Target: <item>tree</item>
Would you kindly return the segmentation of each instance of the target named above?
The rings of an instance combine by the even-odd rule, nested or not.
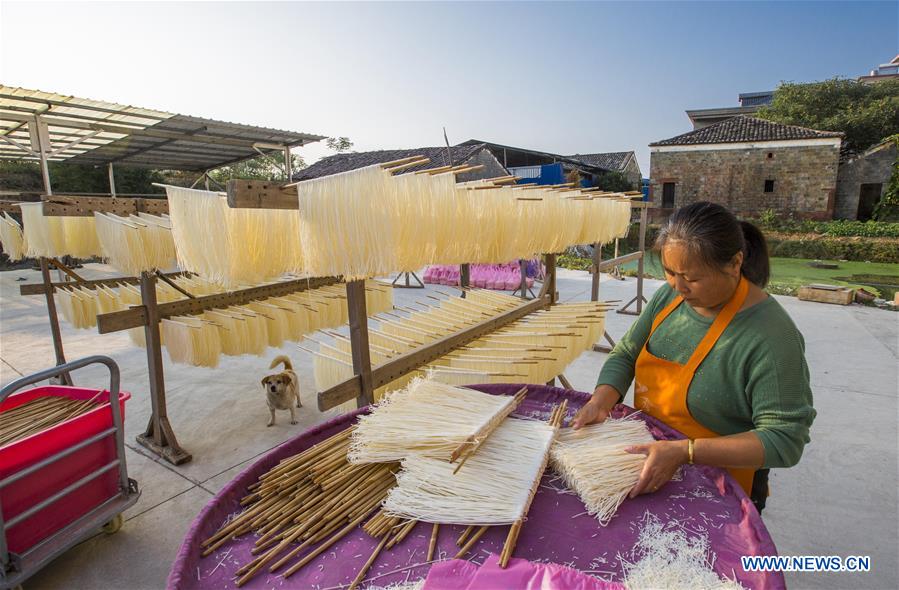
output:
[[[771,121],[821,130],[843,132],[845,136],[844,141],[853,151],[862,151],[899,132],[899,80],[893,79],[871,84],[863,84],[854,80],[834,78],[829,80],[805,84],[782,82],[775,91],[772,104],[760,109],[757,116]]]
[[[608,171],[596,177],[596,186],[601,189],[616,192],[622,192],[634,190],[633,184],[629,181],[625,175],[618,171]]]
[[[260,156],[231,165],[220,168],[210,172],[209,176],[217,182],[223,184],[230,179],[265,180],[283,180],[285,176],[283,165],[284,158],[281,152],[270,155]],[[294,172],[306,167],[305,162],[301,156],[291,153],[291,168]]]
[[[341,153],[351,151],[354,144],[348,137],[330,137],[326,139],[326,147],[338,153]]]
[[[63,162],[49,162],[49,171],[53,193],[109,193],[108,173],[106,167],[83,164],[74,164]],[[43,180],[39,163],[34,161],[16,160],[0,161],[0,189],[28,192],[43,192]],[[115,168],[115,179],[117,192],[123,194],[144,194],[161,191],[157,188],[153,187],[151,183],[164,181],[163,174],[155,170],[122,166]]]

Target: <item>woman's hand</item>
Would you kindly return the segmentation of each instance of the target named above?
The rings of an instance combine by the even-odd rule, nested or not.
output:
[[[572,421],[571,426],[576,430],[590,424],[603,422],[609,417],[611,410],[617,402],[620,396],[617,390],[608,385],[598,385],[591,398],[577,413]]]
[[[648,444],[631,446],[625,449],[628,453],[647,455],[639,480],[630,493],[630,499],[642,494],[655,492],[672,478],[680,466],[688,462],[688,440],[677,440],[675,441],[658,441]]]

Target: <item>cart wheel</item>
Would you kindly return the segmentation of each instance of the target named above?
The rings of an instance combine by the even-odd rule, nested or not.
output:
[[[101,527],[102,532],[109,535],[113,534],[119,531],[123,524],[124,520],[121,513],[116,515],[113,519]]]

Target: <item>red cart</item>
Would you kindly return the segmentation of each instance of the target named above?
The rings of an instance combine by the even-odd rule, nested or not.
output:
[[[97,401],[95,408],[38,433],[0,447],[0,589],[12,588],[22,583],[55,557],[102,529],[109,533],[116,532],[122,523],[121,513],[136,502],[139,496],[137,482],[128,478],[125,461],[123,416],[125,402],[131,395],[119,390],[120,373],[113,359],[102,356],[93,356],[71,362],[18,379],[0,390],[0,421],[4,412],[40,397],[55,396]],[[53,385],[34,388],[12,395],[22,388],[92,364],[104,364],[110,371],[110,385],[108,390]]]

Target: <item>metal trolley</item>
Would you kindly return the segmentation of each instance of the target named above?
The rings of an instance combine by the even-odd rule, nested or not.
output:
[[[110,372],[109,401],[113,424],[104,427],[21,469],[6,474],[0,482],[0,588],[6,589],[18,586],[56,557],[100,530],[110,534],[116,532],[123,523],[122,512],[136,503],[140,494],[136,481],[128,477],[126,469],[122,407],[125,398],[120,398],[120,370],[113,360],[104,356],[91,356],[41,371],[14,381],[0,390],[0,404],[21,388],[94,364],[104,364]],[[78,458],[97,449],[99,445],[108,454],[103,457],[104,464],[83,473],[75,472],[68,478],[75,480],[59,488],[41,490],[41,500],[6,520],[3,515],[3,497],[9,497],[18,485],[24,485],[29,477],[52,465],[55,474],[76,462]],[[102,497],[98,505],[91,506],[39,539],[22,551],[10,551],[10,529],[28,519],[30,523],[52,518],[52,512],[64,509],[71,511],[85,495],[95,494],[103,481],[112,485],[102,487]],[[45,476],[39,474],[30,480],[41,486]],[[110,444],[109,437],[114,438],[114,444]],[[112,492],[106,497],[108,488]]]

